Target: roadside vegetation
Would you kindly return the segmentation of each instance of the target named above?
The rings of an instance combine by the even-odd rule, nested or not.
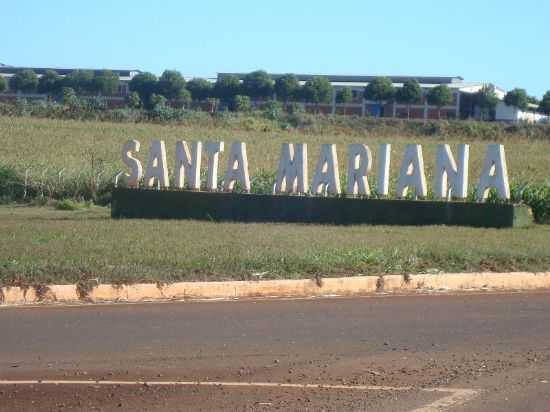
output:
[[[309,143],[309,170],[313,171],[318,158],[320,145],[326,143],[337,143],[341,179],[345,178],[347,145],[353,143],[366,143],[373,149],[375,161],[372,171],[376,171],[377,151],[379,143],[389,143],[393,145],[390,194],[394,190],[405,145],[414,142],[422,143],[428,181],[432,182],[436,146],[443,141],[450,144],[467,143],[471,144],[470,189],[472,200],[488,142],[501,142],[505,145],[514,202],[524,202],[532,207],[538,222],[550,221],[550,180],[547,169],[550,158],[550,139],[537,134],[547,133],[550,128],[529,126],[517,127],[517,133],[505,131],[492,137],[479,137],[456,129],[451,133],[452,124],[444,122],[435,124],[440,128],[450,128],[441,134],[419,133],[421,126],[412,133],[408,122],[385,122],[378,120],[348,119],[341,115],[330,119],[323,116],[311,116],[312,121],[322,124],[308,127],[281,129],[276,121],[260,116],[235,115],[213,116],[204,112],[203,116],[186,122],[148,123],[128,123],[42,119],[30,117],[0,116],[0,134],[3,144],[3,152],[0,158],[0,199],[5,203],[11,201],[41,203],[49,199],[62,200],[90,201],[100,205],[108,205],[115,176],[124,170],[120,157],[121,146],[127,139],[138,139],[141,143],[140,159],[145,163],[150,142],[155,139],[165,139],[168,158],[172,158],[176,139],[210,141],[243,141],[247,143],[253,193],[271,193],[279,158],[281,144],[286,142]],[[222,155],[220,163],[220,179],[225,169],[225,159]],[[491,123],[477,123],[476,125],[492,127]],[[371,186],[375,185],[373,172]],[[528,137],[532,133],[538,137]]]
[[[470,185],[472,193],[477,182],[487,142],[501,142],[505,145],[514,201],[527,203],[533,208],[537,222],[550,222],[550,183],[549,179],[550,141],[547,127],[497,125],[492,123],[442,122],[423,124],[337,116],[331,117],[300,114],[301,126],[283,127],[280,118],[266,111],[246,114],[193,113],[183,120],[122,122],[91,120],[86,121],[36,117],[23,114],[0,116],[0,199],[4,205],[0,207],[0,285],[86,282],[91,279],[114,283],[157,281],[285,278],[325,276],[487,271],[547,271],[550,263],[550,225],[539,225],[526,229],[501,230],[446,227],[331,226],[271,224],[242,224],[182,221],[110,220],[108,205],[115,175],[124,169],[119,154],[124,141],[138,139],[143,147],[138,158],[146,162],[149,144],[155,139],[166,140],[168,159],[172,158],[176,139],[210,141],[246,141],[253,192],[271,193],[281,146],[284,142],[308,143],[310,172],[315,168],[321,143],[337,143],[341,177],[345,176],[347,144],[366,143],[373,149],[376,166],[378,144],[392,142],[392,194],[405,145],[416,142],[423,144],[428,182],[432,182],[436,145],[443,142],[451,144],[467,143],[471,144]],[[222,156],[219,175],[223,176],[226,158]]]

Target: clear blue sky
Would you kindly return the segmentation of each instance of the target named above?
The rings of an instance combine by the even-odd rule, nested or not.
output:
[[[23,66],[101,68],[134,68],[159,74],[165,69],[176,69],[190,76],[212,76],[221,71],[249,71],[260,68],[272,72],[342,74],[460,75],[471,81],[490,81],[503,88],[524,87],[531,94],[540,97],[550,86],[550,1],[546,0],[414,0],[311,1],[307,0],[249,1],[143,1],[139,0],[49,1],[18,0],[2,3],[0,63]]]

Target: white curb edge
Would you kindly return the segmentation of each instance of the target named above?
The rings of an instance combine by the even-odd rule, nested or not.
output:
[[[360,296],[378,292],[393,293],[408,293],[438,291],[456,292],[463,291],[508,291],[550,289],[550,272],[531,273],[525,272],[514,272],[510,273],[473,273],[370,276],[360,276],[333,278],[324,278],[319,281],[313,279],[203,282],[181,282],[170,284],[140,284],[122,285],[100,284],[84,292],[75,285],[49,285],[41,288],[5,287],[0,288],[0,306],[48,303],[73,303],[130,302],[207,299],[273,298],[296,298],[334,296]]]

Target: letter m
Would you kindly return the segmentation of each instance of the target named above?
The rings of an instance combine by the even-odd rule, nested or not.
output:
[[[291,144],[285,143],[282,146],[279,164],[274,191],[277,193],[306,193],[308,184],[307,149],[307,144]]]

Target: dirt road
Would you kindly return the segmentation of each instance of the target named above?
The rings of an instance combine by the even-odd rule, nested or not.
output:
[[[0,411],[66,411],[70,410],[133,411],[393,411],[400,412],[471,411],[475,412],[500,411],[527,412],[550,411],[550,293],[427,296],[387,296],[356,299],[341,299],[154,304],[66,307],[0,308]]]

